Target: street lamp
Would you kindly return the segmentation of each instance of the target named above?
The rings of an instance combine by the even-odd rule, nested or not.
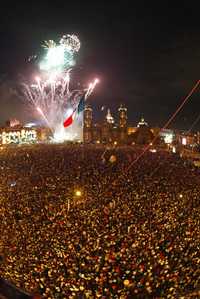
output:
[[[81,197],[82,196],[82,192],[81,191],[77,189],[76,191],[75,189],[75,196],[77,197]]]

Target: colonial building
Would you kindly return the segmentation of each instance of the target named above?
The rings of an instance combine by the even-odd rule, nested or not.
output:
[[[116,143],[126,143],[127,139],[127,108],[122,105],[121,105],[118,110],[118,119],[119,119],[118,123],[117,123],[112,115],[111,111],[112,110],[108,109],[105,117],[101,124],[99,123],[94,123],[93,118],[92,107],[90,106],[86,106],[84,112],[84,142],[87,143],[101,143],[106,144],[115,142]]]
[[[49,128],[41,127],[37,127],[34,123],[30,123],[23,126],[16,120],[8,121],[6,122],[6,126],[0,128],[0,144],[4,145],[13,144],[19,144],[44,142],[48,141],[51,135],[51,132]]]
[[[146,123],[143,117],[142,117],[140,121],[138,123],[136,128],[132,128],[128,129],[128,144],[138,144],[142,145],[151,143],[154,137],[154,135],[149,127],[147,121]]]
[[[7,144],[12,144],[29,143],[33,143],[37,141],[37,132],[35,129],[25,128],[18,126],[14,127],[12,127],[2,128],[0,131],[0,144],[6,145]]]

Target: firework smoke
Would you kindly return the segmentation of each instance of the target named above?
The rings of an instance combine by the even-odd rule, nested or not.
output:
[[[80,42],[76,35],[66,35],[68,36],[63,36],[58,44],[51,40],[45,43],[46,55],[40,63],[41,75],[35,78],[35,82],[32,84],[24,84],[24,91],[26,98],[35,108],[46,123],[46,124],[52,131],[54,141],[61,142],[67,140],[82,140],[83,126],[83,112],[79,114],[75,112],[75,118],[71,126],[67,128],[63,128],[63,122],[77,107],[81,98],[85,93],[85,100],[90,96],[99,80],[97,78],[91,83],[87,89],[81,89],[71,90],[70,85],[70,72],[72,71],[72,67],[75,63],[74,55],[80,50]]]

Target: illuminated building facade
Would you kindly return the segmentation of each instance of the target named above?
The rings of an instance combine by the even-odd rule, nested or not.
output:
[[[41,127],[39,126],[35,123],[34,122],[28,123],[22,126],[19,121],[15,120],[8,121],[6,122],[6,126],[1,128],[0,129],[0,144],[4,145],[15,144],[27,144],[43,142],[48,142],[52,133],[50,129],[45,127]]]
[[[142,117],[140,121],[138,122],[137,126],[138,128],[144,126],[148,127],[148,123],[145,121],[143,117]]]
[[[100,142],[101,144],[101,125],[99,124],[94,124],[91,131],[91,142],[99,144]]]
[[[101,124],[97,124],[93,123],[92,110],[91,106],[86,106],[84,113],[84,142],[87,143],[101,143],[105,144],[112,143],[118,144],[119,143],[125,143],[127,139],[127,110],[122,104],[118,110],[119,114],[119,121],[118,125],[115,121],[114,117],[113,117],[110,109],[108,109],[104,119],[102,123]]]
[[[154,137],[154,135],[147,122],[145,122],[144,118],[140,118],[142,119],[138,122],[137,127],[133,133],[129,134],[129,139],[128,143],[131,144],[138,144],[143,145],[151,143]]]
[[[1,129],[0,134],[0,143],[4,145],[9,144],[13,144],[30,143],[35,143],[37,140],[37,131],[34,129],[28,129],[16,127],[17,128],[14,127],[10,128]]]
[[[93,112],[91,106],[87,105],[86,104],[84,111],[84,120],[83,135],[83,139],[84,143],[91,143],[92,141],[92,136],[93,120]]]
[[[84,111],[84,116],[83,139],[85,143],[102,144],[115,144],[122,145],[126,144],[130,145],[135,144],[147,144],[151,142],[154,136],[158,136],[155,143],[163,148],[172,149],[173,147],[180,148],[192,148],[200,146],[200,132],[195,133],[180,131],[176,131],[168,129],[161,129],[157,127],[153,128],[149,127],[147,122],[142,117],[136,126],[128,126],[127,108],[121,105],[118,110],[118,121],[113,117],[110,109],[108,109],[103,121],[100,123],[94,123],[93,116],[93,111],[91,106],[87,105]],[[50,129],[39,125],[35,123],[29,123],[23,126],[15,119],[14,119],[6,123],[6,127],[0,129],[0,144],[6,145],[7,144],[13,144],[34,143],[51,141],[52,133]]]
[[[177,144],[179,144],[183,146],[192,147],[193,147],[198,144],[197,142],[198,138],[197,140],[197,134],[194,134],[190,132],[177,132],[176,135],[176,140]]]
[[[121,104],[118,110],[119,114],[119,128],[127,128],[127,118],[128,120],[127,113],[127,108],[125,107]]]
[[[119,118],[119,122],[118,126],[119,130],[119,143],[127,143],[127,138],[128,134],[127,129],[127,118],[128,120],[127,113],[127,108],[121,104],[118,110]]]
[[[197,132],[196,135],[196,142],[199,146],[200,144],[200,132]]]
[[[163,140],[165,144],[171,144],[173,143],[175,139],[175,135],[173,130],[167,129],[162,129],[160,133],[159,134],[162,140]]]
[[[131,127],[127,127],[127,134],[129,135],[133,134],[137,131],[137,127],[133,127],[129,126]]]
[[[89,129],[92,127],[92,116],[93,112],[91,106],[87,105],[84,110],[84,128]]]
[[[114,120],[113,116],[112,116],[109,108],[107,111],[106,119],[107,123],[112,125],[112,123],[113,125],[115,121]]]

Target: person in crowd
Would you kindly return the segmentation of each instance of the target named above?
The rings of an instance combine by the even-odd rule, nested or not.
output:
[[[0,255],[3,257],[0,264],[0,276],[26,291],[34,293],[38,292],[44,298],[117,298],[121,299],[142,298],[198,298],[200,283],[200,227],[199,223],[200,207],[200,172],[176,155],[161,151],[155,153],[147,152],[135,163],[136,158],[141,152],[141,148],[127,147],[110,149],[105,152],[105,147],[64,145],[35,145],[35,146],[6,149],[0,153]],[[111,154],[117,158],[110,163]],[[105,161],[101,159],[103,152]],[[196,297],[191,296],[195,293]]]

